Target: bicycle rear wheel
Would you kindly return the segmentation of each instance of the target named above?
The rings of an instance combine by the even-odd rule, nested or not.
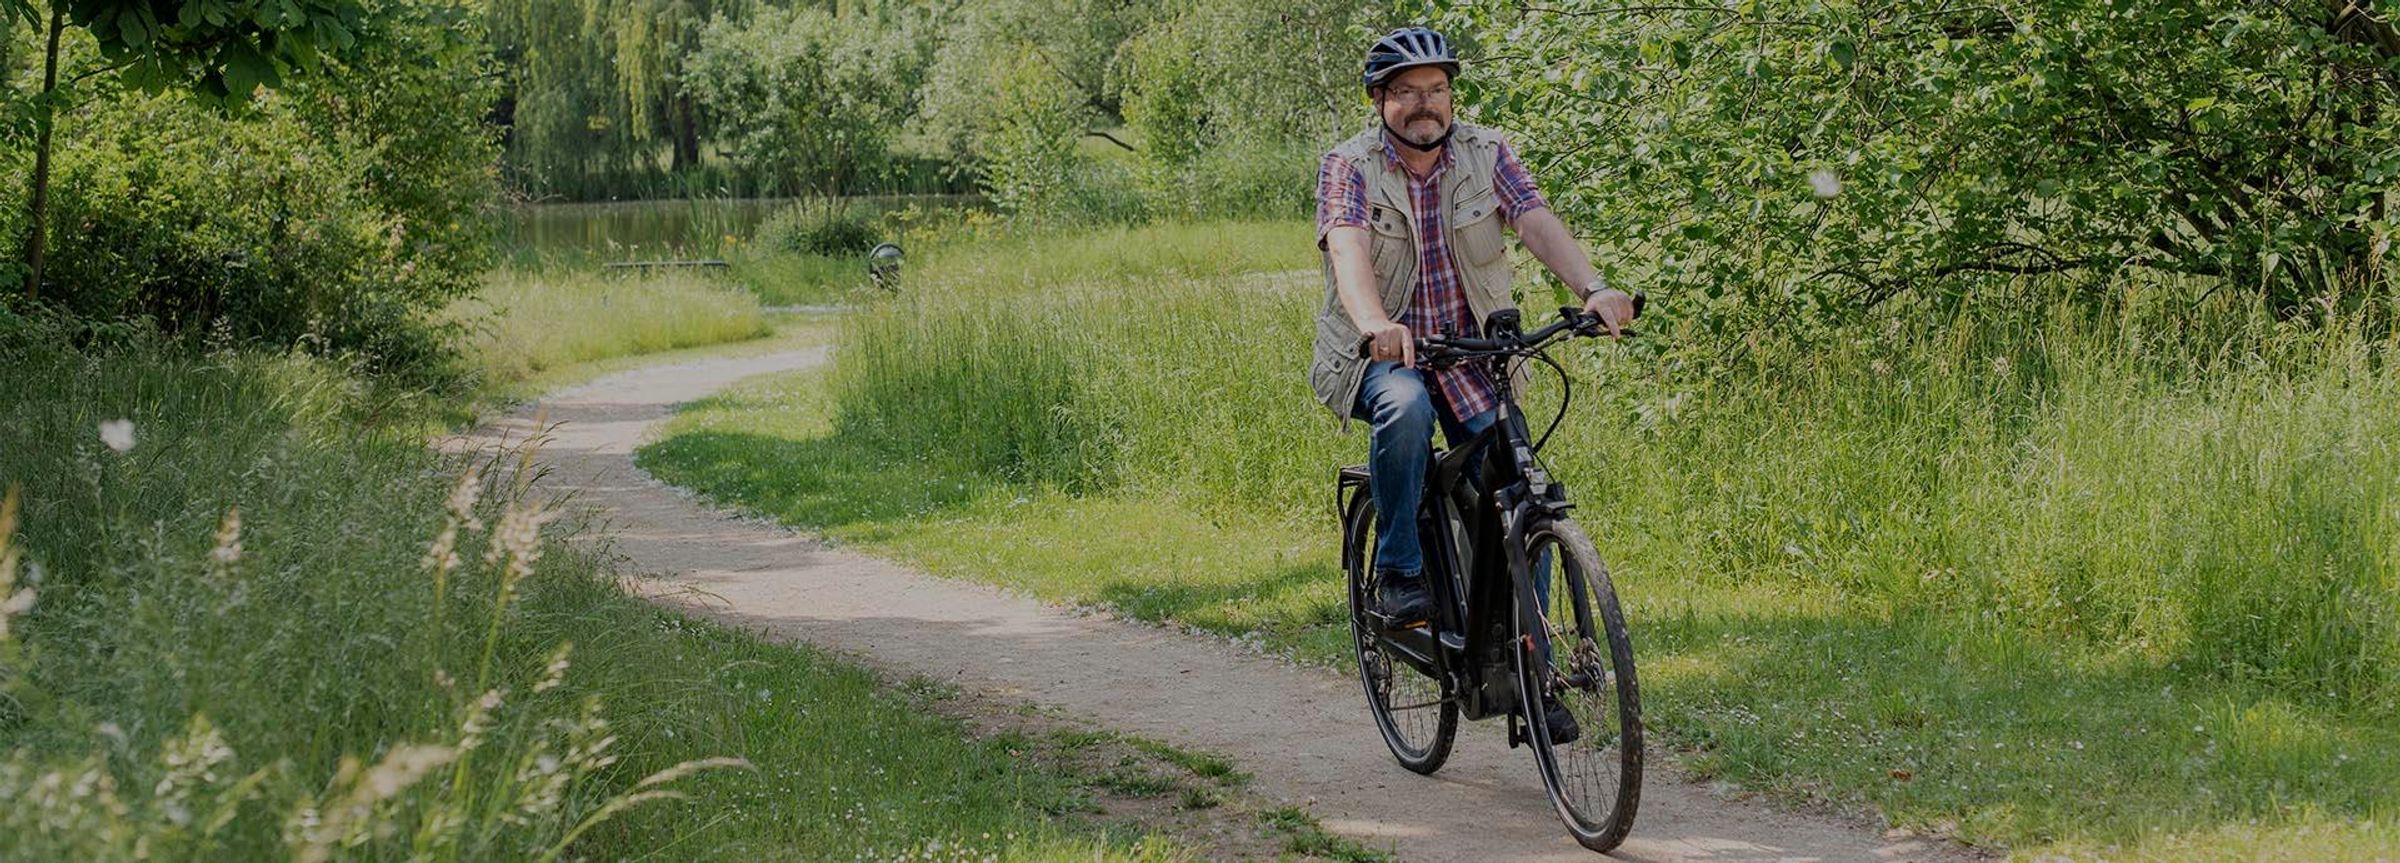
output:
[[[1546,610],[1527,622],[1528,604],[1519,603],[1520,635],[1517,653],[1519,691],[1537,765],[1554,806],[1581,845],[1596,851],[1613,850],[1628,834],[1638,805],[1643,755],[1638,689],[1630,641],[1613,585],[1591,539],[1572,520],[1556,519],[1534,525],[1527,538],[1529,561],[1548,551],[1557,571],[1549,581]],[[1574,719],[1579,733],[1569,742],[1557,743],[1563,728],[1553,728],[1542,705],[1554,698]]]
[[[1344,518],[1343,562],[1347,574],[1354,653],[1371,714],[1389,748],[1403,767],[1421,774],[1432,774],[1441,767],[1452,749],[1460,710],[1448,683],[1417,669],[1383,634],[1381,619],[1371,613],[1377,593],[1372,562],[1377,516],[1366,493],[1355,494]]]

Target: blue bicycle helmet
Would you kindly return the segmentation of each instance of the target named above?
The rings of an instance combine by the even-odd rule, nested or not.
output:
[[[1459,73],[1461,66],[1448,40],[1438,32],[1424,27],[1403,27],[1381,37],[1371,47],[1366,56],[1362,78],[1364,86],[1371,91],[1402,71],[1423,66],[1440,66],[1454,79]]]

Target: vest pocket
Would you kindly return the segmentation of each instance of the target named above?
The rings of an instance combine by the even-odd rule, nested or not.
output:
[[[1370,212],[1370,229],[1371,257],[1374,271],[1380,280],[1396,272],[1403,256],[1409,253],[1413,246],[1406,221],[1408,216],[1404,213],[1389,207],[1373,206]]]
[[[1362,337],[1339,310],[1319,314],[1312,361],[1308,373],[1309,385],[1320,401],[1340,415],[1348,415],[1349,404],[1339,404],[1348,394],[1348,376],[1360,364],[1359,345]]]
[[[1462,202],[1453,209],[1452,239],[1462,263],[1475,266],[1489,266],[1505,253],[1505,239],[1496,196],[1482,195]]]

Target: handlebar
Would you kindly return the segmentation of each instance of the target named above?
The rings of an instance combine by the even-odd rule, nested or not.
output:
[[[1560,311],[1560,320],[1530,333],[1479,338],[1433,335],[1417,338],[1418,362],[1445,365],[1473,358],[1535,353],[1562,337],[1563,332],[1592,338],[1605,334],[1604,323],[1599,316],[1575,307],[1562,307]],[[1635,317],[1639,317],[1646,303],[1646,295],[1638,292],[1632,296]],[[1630,329],[1619,329],[1620,337],[1637,335]]]

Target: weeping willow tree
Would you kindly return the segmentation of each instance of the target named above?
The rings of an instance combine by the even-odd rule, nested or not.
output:
[[[495,119],[509,128],[508,162],[517,184],[531,191],[584,197],[628,191],[630,187],[698,168],[711,123],[680,84],[684,59],[698,48],[700,35],[711,18],[745,18],[754,4],[749,0],[499,0],[490,11],[495,53],[511,74],[510,89]]]

